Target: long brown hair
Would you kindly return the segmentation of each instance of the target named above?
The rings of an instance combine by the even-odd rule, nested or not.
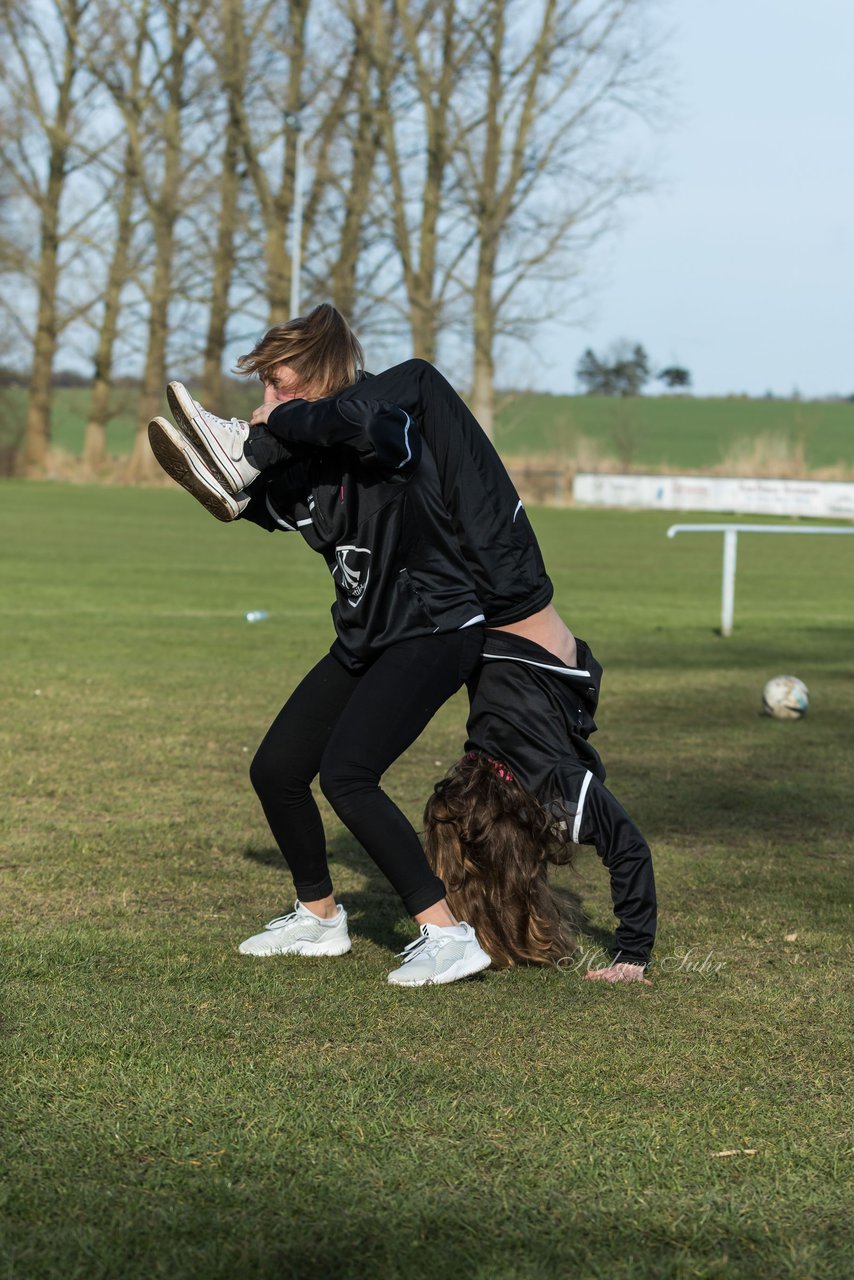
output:
[[[271,327],[250,353],[239,357],[236,368],[245,376],[258,375],[264,382],[278,365],[286,365],[295,373],[301,385],[316,399],[336,394],[355,383],[364,363],[363,349],[343,316],[331,304],[320,304],[305,316]]]
[[[469,923],[498,969],[522,963],[555,964],[573,951],[576,942],[548,880],[548,862],[570,862],[573,850],[556,836],[556,820],[514,777],[504,765],[474,751],[463,758],[435,788],[425,808],[425,850],[435,872],[445,884],[449,905],[456,917]]]

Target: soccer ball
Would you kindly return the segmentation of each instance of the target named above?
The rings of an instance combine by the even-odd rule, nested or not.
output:
[[[762,708],[764,713],[778,719],[790,720],[802,718],[806,714],[809,704],[809,696],[807,687],[798,677],[782,675],[771,679],[765,684],[762,695]]]

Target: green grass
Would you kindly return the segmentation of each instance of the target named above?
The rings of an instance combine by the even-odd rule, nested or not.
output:
[[[854,404],[774,400],[700,399],[662,396],[617,400],[609,398],[533,395],[500,398],[494,439],[504,455],[548,454],[554,456],[576,456],[579,437],[592,442],[601,453],[616,458],[622,465],[700,469],[719,466],[735,446],[748,444],[763,436],[785,441],[792,451],[801,450],[808,468],[832,467],[854,463]],[[57,390],[54,411],[54,443],[76,456],[82,452],[89,391],[77,388]],[[108,450],[117,457],[128,452],[134,436],[136,392],[118,388],[114,394],[115,417],[108,428]],[[248,413],[258,395],[249,387],[226,405],[227,412]],[[23,415],[24,392],[7,391],[11,414]]]
[[[697,470],[720,465],[734,447],[762,436],[785,439],[793,450],[801,448],[809,468],[829,467],[854,461],[854,404],[844,403],[802,402],[790,400],[702,399],[669,396],[622,398],[525,395],[504,404],[495,431],[497,447],[505,454],[545,453],[570,455],[579,436],[586,437],[625,465],[655,467],[661,465]]]
[[[614,787],[653,845],[662,915],[653,988],[583,983],[578,969],[512,971],[437,990],[394,991],[384,983],[393,954],[414,932],[385,883],[327,810],[335,887],[351,911],[354,953],[338,961],[252,961],[236,955],[235,943],[290,903],[291,889],[246,778],[250,755],[290,688],[331,642],[327,570],[296,540],[216,524],[181,492],[6,483],[0,489],[0,575],[5,667],[0,742],[7,797],[0,813],[3,975],[2,1278],[364,1277],[394,1280],[462,1274],[481,1280],[842,1277],[851,1275],[850,1202],[844,1177],[850,1006],[850,853],[854,788],[851,553],[847,539],[741,539],[735,636],[718,637],[719,540],[666,541],[660,513],[534,512],[561,609],[606,664],[599,742]],[[388,790],[417,822],[427,791],[462,744],[463,699],[448,705],[387,779]],[[599,948],[613,932],[606,874],[588,850],[558,880],[582,916],[584,949]],[[800,724],[775,723],[757,715],[762,682],[779,671],[799,674],[811,688],[811,714]],[[241,615],[260,606],[271,618],[252,627]]]

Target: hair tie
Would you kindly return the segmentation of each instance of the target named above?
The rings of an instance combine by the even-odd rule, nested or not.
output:
[[[488,762],[492,767],[502,781],[510,782],[514,780],[513,773],[506,764],[502,761],[487,757]]]
[[[509,782],[514,781],[514,776],[511,770],[503,761],[490,757],[485,756],[475,750],[465,753],[464,762],[473,764],[482,759],[488,763],[502,781]]]

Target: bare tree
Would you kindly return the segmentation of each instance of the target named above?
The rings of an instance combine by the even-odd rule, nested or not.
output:
[[[108,241],[109,259],[103,290],[101,317],[94,363],[94,378],[84,441],[83,461],[89,470],[96,473],[106,455],[106,430],[110,415],[110,399],[113,376],[113,360],[121,309],[122,292],[127,280],[136,221],[135,208],[140,185],[139,162],[140,139],[126,131],[119,169],[106,196],[114,201],[115,218]],[[123,86],[114,69],[111,84],[112,95],[130,103],[140,103],[142,93],[144,48],[147,39],[150,10],[149,0],[144,0],[130,16],[135,26],[121,36],[127,51],[126,62],[127,83]],[[116,16],[107,3],[100,8],[101,20],[106,23]]]
[[[24,431],[24,422],[12,385],[15,379],[14,361],[16,353],[15,336],[8,316],[0,312],[0,476],[9,476],[14,472]],[[0,172],[0,277],[16,268],[19,253],[9,223],[7,186],[6,175]]]
[[[114,232],[111,242],[111,254],[103,290],[101,317],[94,360],[94,375],[84,440],[83,461],[89,471],[96,473],[106,458],[106,432],[111,414],[110,400],[113,377],[113,359],[121,312],[122,290],[127,280],[134,226],[134,209],[137,190],[137,176],[133,147],[127,146],[125,153],[123,171],[118,182]]]
[[[652,81],[651,39],[643,23],[648,0],[480,0],[470,9],[469,26],[479,45],[479,60],[455,100],[461,123],[454,158],[460,180],[457,188],[466,205],[475,242],[465,286],[470,297],[473,358],[472,408],[488,432],[492,427],[496,339],[504,333],[528,334],[539,322],[567,308],[579,262],[572,257],[607,227],[616,204],[643,185],[639,176],[606,151],[625,113],[642,108]],[[543,285],[555,284],[550,303]]]
[[[214,183],[216,199],[211,269],[207,301],[207,323],[202,375],[202,398],[207,404],[223,403],[223,359],[232,307],[231,299],[240,249],[239,238],[243,230],[240,199],[245,169],[245,143],[248,134],[251,149],[251,108],[247,103],[251,95],[253,51],[257,62],[268,41],[278,0],[218,0],[211,14],[213,21],[209,28],[202,24],[201,35],[215,68],[219,90],[219,104],[212,100],[212,109],[223,115],[221,150]],[[256,177],[263,187],[266,176],[262,169]],[[256,259],[257,254],[249,253],[247,258]]]
[[[34,209],[39,227],[33,274],[36,313],[23,460],[26,471],[34,472],[45,468],[51,436],[52,375],[59,331],[71,316],[61,314],[60,293],[62,241],[85,221],[90,210],[74,210],[74,226],[63,222],[63,203],[69,175],[81,153],[82,111],[93,86],[84,73],[83,22],[91,0],[42,0],[34,5],[25,0],[5,0],[0,9],[0,26],[6,51],[3,91],[10,132],[2,140],[2,162],[20,197]],[[19,275],[29,276],[29,266],[23,258],[18,263]]]
[[[159,159],[159,175],[151,185],[142,174],[142,187],[148,211],[154,250],[154,262],[149,294],[148,340],[138,412],[138,424],[130,466],[130,476],[148,475],[154,470],[147,438],[147,424],[161,405],[166,377],[166,356],[169,333],[169,310],[173,292],[176,243],[176,226],[188,194],[187,186],[195,157],[185,157],[183,132],[187,104],[193,101],[193,78],[189,63],[190,48],[196,38],[199,11],[205,9],[205,0],[169,0],[163,6],[164,27],[154,33],[158,59],[162,66],[161,93],[155,109]],[[197,121],[203,118],[198,101],[193,104]]]
[[[234,27],[234,43],[231,52],[236,64],[245,70],[242,91],[233,96],[235,125],[247,171],[255,193],[261,225],[263,272],[256,268],[271,322],[286,315],[290,299],[291,263],[286,241],[287,228],[292,214],[295,172],[295,148],[292,131],[289,145],[288,122],[299,118],[305,89],[307,22],[311,0],[285,0],[284,31],[278,32],[266,25],[269,18],[280,15],[262,11],[249,31],[243,23]],[[264,54],[259,69],[260,85],[252,85],[253,45],[257,42]],[[278,151],[280,156],[278,181],[271,177],[272,163],[269,157]],[[259,98],[259,86],[263,90],[263,110],[254,110]]]
[[[227,86],[250,193],[248,238],[245,250],[237,249],[235,277],[243,294],[244,315],[263,308],[269,324],[284,319],[290,311],[298,133],[303,149],[300,249],[305,294],[330,298],[348,315],[358,307],[357,278],[376,185],[374,161],[379,144],[370,60],[365,52],[364,13],[378,26],[383,0],[288,0],[285,5],[243,0],[242,31],[236,28],[226,48],[235,90]]]
[[[346,316],[353,317],[358,309],[357,274],[364,243],[364,233],[375,188],[375,166],[380,143],[372,51],[387,34],[386,16],[382,0],[347,0],[347,14],[353,37],[345,74],[339,78],[338,90],[326,108],[316,150],[314,181],[309,197],[310,228],[317,226],[316,209],[328,191],[334,192],[344,213],[337,227],[327,273],[333,302]],[[350,159],[342,181],[330,159],[333,140],[342,133],[349,141]]]
[[[28,0],[0,0],[0,33],[6,53],[6,78],[0,94],[0,154],[15,199],[37,212],[37,244],[15,246],[1,265],[7,280],[21,278],[25,305],[8,311],[29,333],[33,354],[26,440],[27,465],[43,468],[50,436],[51,377],[60,335],[75,337],[74,319],[86,315],[96,372],[85,444],[85,459],[95,468],[103,458],[114,365],[122,355],[143,363],[138,429],[129,473],[144,476],[152,466],[144,428],[160,407],[168,362],[180,358],[182,371],[202,370],[204,398],[221,403],[223,354],[237,325],[283,319],[290,308],[297,127],[301,130],[305,162],[301,246],[307,299],[329,298],[360,325],[399,336],[405,329],[416,354],[435,361],[449,327],[473,353],[473,408],[490,430],[497,345],[508,337],[523,338],[572,301],[584,250],[608,225],[615,206],[639,185],[637,176],[610,156],[606,147],[625,113],[643,102],[651,63],[643,17],[653,0]]]
[[[385,156],[389,178],[391,233],[399,258],[414,353],[432,362],[437,358],[439,337],[449,306],[449,295],[459,263],[471,244],[470,220],[455,191],[459,180],[452,159],[462,145],[463,116],[456,100],[467,93],[468,74],[478,50],[478,31],[467,20],[465,3],[460,0],[423,0],[415,5],[407,0],[393,0],[399,35],[399,57],[375,52],[381,71],[381,115]]]
[[[240,184],[241,138],[239,102],[245,83],[243,0],[221,0],[219,13],[221,37],[218,47],[217,69],[226,115],[218,181],[219,197],[202,377],[202,400],[215,406],[221,404],[223,388],[222,368],[229,314],[229,300],[235,268]]]
[[[170,310],[181,290],[176,276],[178,220],[192,202],[194,175],[211,139],[204,126],[210,102],[203,92],[210,68],[193,59],[198,42],[199,23],[212,0],[138,0],[116,7],[110,31],[110,58],[104,62],[103,79],[125,124],[129,171],[135,176],[144,206],[151,261],[145,279],[140,279],[147,310],[144,365],[137,414],[137,429],[127,474],[134,480],[152,474],[155,469],[147,440],[146,425],[160,408],[166,376],[166,360],[170,329]],[[192,132],[194,147],[187,148],[184,134]],[[138,70],[140,38],[143,52],[142,71]]]

